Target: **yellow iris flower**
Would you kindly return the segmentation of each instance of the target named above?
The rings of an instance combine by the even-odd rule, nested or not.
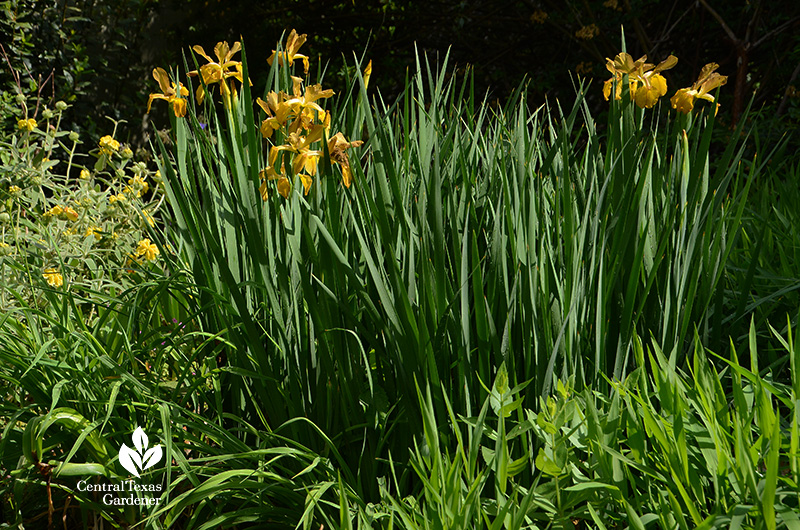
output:
[[[320,99],[333,97],[334,93],[332,89],[323,90],[320,84],[312,85],[305,88],[304,92],[302,88],[302,79],[297,77],[292,76],[294,97],[286,102],[292,109],[296,116],[302,116],[305,120],[306,126],[313,120],[318,118],[319,114],[324,114],[324,110],[315,102]]]
[[[340,165],[342,170],[343,184],[349,188],[352,182],[352,174],[348,156],[346,151],[350,148],[362,145],[364,141],[358,141],[348,142],[340,131],[339,132],[328,140],[327,146],[331,161]]]
[[[612,78],[604,83],[603,91],[605,99],[609,99],[612,87],[616,82],[615,99],[620,100],[621,96],[623,75],[628,75],[630,93],[633,100],[640,108],[652,108],[660,97],[664,96],[667,91],[667,82],[660,72],[674,67],[678,60],[675,56],[671,55],[666,59],[657,65],[646,63],[646,55],[635,61],[628,53],[620,53],[613,59],[607,59],[606,67],[612,74]]]
[[[715,63],[709,63],[703,67],[697,81],[689,88],[685,88],[678,90],[671,100],[672,107],[678,111],[685,114],[693,110],[694,100],[698,98],[713,102],[715,101],[714,97],[707,93],[727,83],[727,76],[722,76],[714,71],[720,66]]]
[[[213,60],[200,45],[194,45],[193,50],[207,60],[208,64],[201,66],[199,71],[191,71],[186,75],[193,76],[200,75],[206,87],[217,82],[220,86],[220,90],[223,95],[223,101],[227,108],[230,104],[230,94],[236,92],[232,81],[229,89],[227,79],[232,78],[236,79],[241,83],[243,79],[241,62],[233,60],[233,56],[241,50],[241,43],[236,41],[231,48],[226,41],[218,42],[214,49],[217,61]],[[205,96],[205,89],[201,84],[196,91],[197,104],[202,104]]]
[[[271,66],[276,58],[278,59],[278,64],[283,65],[285,60],[287,64],[292,65],[296,59],[300,59],[303,61],[304,71],[307,75],[310,65],[308,56],[297,53],[299,49],[307,40],[307,34],[298,35],[294,28],[288,36],[285,48],[285,51],[280,52],[273,50],[268,60],[268,64]]]
[[[280,129],[286,124],[290,117],[293,109],[286,103],[286,94],[283,93],[279,94],[271,91],[267,96],[267,102],[258,97],[256,103],[264,110],[267,115],[266,119],[262,121],[260,128],[261,135],[265,138],[270,138],[273,132]]]
[[[160,86],[162,93],[151,93],[148,100],[147,113],[149,113],[154,99],[161,99],[166,101],[171,104],[176,117],[184,117],[187,109],[187,103],[186,98],[190,92],[181,83],[177,84],[171,83],[167,72],[162,68],[158,67],[153,70],[153,76]]]

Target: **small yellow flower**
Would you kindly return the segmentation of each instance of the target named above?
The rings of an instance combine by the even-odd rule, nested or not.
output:
[[[0,256],[10,255],[12,254],[14,249],[8,244],[4,242],[0,242]]]
[[[136,197],[140,197],[149,191],[149,185],[144,178],[139,175],[137,175],[128,180],[128,184],[132,187],[132,191],[135,191]]]
[[[46,281],[51,287],[59,287],[63,285],[63,278],[61,274],[57,272],[56,268],[46,268],[43,273],[43,277]]]
[[[727,76],[722,76],[714,71],[720,66],[715,63],[709,63],[703,67],[697,81],[689,88],[684,88],[677,91],[675,95],[671,98],[671,104],[673,108],[682,113],[686,114],[692,110],[694,106],[694,100],[698,98],[713,102],[715,101],[713,96],[707,93],[727,83]]]
[[[158,67],[153,70],[153,76],[160,86],[162,93],[151,93],[148,100],[147,113],[150,112],[151,105],[154,99],[166,100],[168,104],[172,104],[173,111],[176,117],[184,117],[187,109],[187,103],[186,99],[189,95],[188,90],[184,87],[182,83],[177,84],[171,83],[167,72],[162,68]]]
[[[537,24],[543,24],[548,18],[548,13],[542,10],[536,10],[530,17],[531,22]]]
[[[304,71],[307,75],[310,65],[308,56],[297,53],[300,47],[306,42],[307,34],[298,35],[296,30],[292,29],[287,39],[285,51],[279,52],[274,49],[267,62],[271,66],[277,56],[279,66],[283,65],[285,60],[287,64],[292,65],[295,60],[300,59],[303,61]]]
[[[119,201],[126,201],[127,199],[123,192],[115,195],[111,195],[109,198],[109,204],[113,204]]]
[[[121,152],[121,156],[125,159],[129,159],[133,157],[133,152],[130,148],[126,146]]]
[[[120,143],[112,137],[110,135],[106,135],[100,139],[99,144],[100,149],[102,154],[110,157],[114,153],[118,152],[120,147]]]
[[[89,226],[86,230],[84,234],[84,237],[94,236],[95,240],[99,241],[102,237],[101,230],[99,227],[93,226]]]
[[[143,209],[141,218],[151,227],[154,227],[155,223],[153,218],[150,214],[150,213]]]
[[[590,40],[599,34],[600,31],[598,26],[595,24],[591,24],[587,26],[584,26],[575,32],[575,36],[580,39],[585,40]]]
[[[81,170],[80,175],[80,179],[87,180],[91,178],[91,173],[85,168]]]
[[[46,212],[44,213],[44,217],[47,218],[60,216],[63,212],[63,210],[61,206],[60,205],[56,205]]]
[[[34,130],[37,126],[37,122],[32,118],[26,119],[19,119],[17,125],[19,129],[24,129],[30,132]]]
[[[21,188],[19,186],[13,185],[9,187],[9,193],[12,195],[16,195],[20,193],[21,192]]]
[[[588,62],[580,62],[575,68],[575,72],[580,75],[583,75],[591,73],[592,69],[592,63]]]
[[[68,206],[62,208],[59,217],[66,220],[73,221],[71,222],[77,221],[78,217],[78,213],[72,208]]]
[[[159,250],[155,244],[151,243],[150,239],[145,239],[139,241],[138,246],[134,254],[134,258],[140,258],[142,257],[146,260],[151,261],[156,259],[159,254]]]

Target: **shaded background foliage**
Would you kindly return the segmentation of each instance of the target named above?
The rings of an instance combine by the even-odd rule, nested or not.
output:
[[[303,51],[313,57],[321,56],[330,66],[326,84],[343,87],[346,75],[337,57],[362,52],[373,61],[375,83],[387,99],[397,95],[417,47],[421,52],[449,53],[463,74],[469,64],[475,75],[475,92],[502,101],[524,79],[528,81],[533,104],[540,104],[546,97],[568,99],[574,94],[574,74],[596,79],[590,100],[596,111],[604,109],[598,83],[608,77],[603,60],[619,52],[620,27],[624,28],[629,52],[636,56],[646,53],[655,63],[671,53],[679,57],[682,67],[666,73],[671,87],[688,86],[706,62],[720,62],[720,72],[729,76],[729,85],[722,93],[722,123],[734,124],[754,93],[762,130],[771,138],[795,128],[800,112],[797,86],[800,67],[800,3],[791,1],[764,1],[542,0],[433,0],[426,2],[403,0],[283,0],[276,2],[253,2],[237,0],[7,0],[0,3],[0,38],[8,57],[2,75],[3,101],[2,118],[7,123],[20,117],[12,99],[18,90],[31,94],[41,90],[45,99],[61,99],[73,104],[70,128],[98,137],[111,126],[104,117],[127,120],[120,138],[142,146],[155,126],[166,124],[164,108],[155,109],[151,117],[144,114],[147,94],[156,88],[151,76],[153,67],[183,64],[183,56],[194,43],[210,48],[217,42],[243,36],[252,65],[263,64],[283,31],[295,28],[312,36]],[[9,66],[21,73],[21,87],[9,74]]]

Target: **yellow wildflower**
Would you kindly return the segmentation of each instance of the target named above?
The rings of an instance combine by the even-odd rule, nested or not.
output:
[[[61,274],[54,268],[46,268],[43,273],[42,276],[51,287],[59,287],[63,285],[63,278]]]
[[[149,261],[155,260],[159,254],[159,250],[155,244],[151,243],[150,239],[145,239],[139,241],[138,246],[134,254],[134,258],[143,258]]]
[[[589,24],[591,25],[581,27],[578,31],[575,32],[575,36],[580,39],[585,40],[590,40],[599,34],[600,31],[598,26],[595,24]]]
[[[126,197],[123,192],[115,195],[111,195],[109,198],[109,204],[113,204],[119,201],[124,201],[128,199]]]
[[[30,132],[34,130],[37,126],[37,122],[32,118],[26,119],[19,119],[17,125],[19,129],[24,129]]]
[[[78,214],[72,207],[66,206],[61,209],[59,216],[60,218],[74,222],[78,219]]]
[[[150,227],[154,227],[155,223],[153,218],[150,213],[143,209],[141,217]]]
[[[99,227],[93,226],[89,226],[86,230],[84,234],[84,237],[94,236],[95,240],[99,241],[102,237],[101,230]]]
[[[304,71],[307,75],[310,65],[308,56],[297,53],[299,49],[305,42],[307,38],[307,34],[298,35],[296,30],[292,29],[287,39],[285,51],[279,52],[274,49],[268,60],[268,64],[271,66],[277,56],[279,66],[283,65],[285,60],[287,64],[292,65],[295,60],[302,59],[304,67]]]
[[[140,197],[149,191],[149,185],[144,178],[139,175],[135,175],[133,178],[128,180],[130,187],[126,187],[127,192],[135,192],[136,197]]]
[[[158,67],[153,70],[153,76],[160,86],[162,93],[151,93],[148,100],[147,113],[150,112],[151,105],[154,99],[159,99],[164,100],[171,104],[176,117],[184,117],[187,110],[187,105],[188,89],[184,87],[182,83],[171,83],[167,72],[162,68]]]
[[[20,193],[21,192],[21,188],[19,186],[13,185],[9,187],[9,190],[8,190],[11,195],[16,195]]]
[[[541,10],[536,10],[530,17],[531,22],[537,24],[543,24],[547,19],[549,15],[545,11]]]
[[[46,212],[44,213],[44,217],[47,218],[59,216],[63,213],[63,210],[61,206],[57,205],[56,205]]]
[[[81,170],[80,175],[80,179],[87,180],[91,178],[91,173],[85,168]]]
[[[592,69],[592,63],[588,62],[580,62],[575,68],[575,72],[580,75],[583,75],[591,73]]]
[[[697,81],[689,88],[685,88],[678,90],[671,100],[672,107],[682,113],[686,114],[693,109],[695,98],[704,99],[711,102],[715,101],[713,96],[707,93],[727,83],[727,76],[722,76],[714,71],[720,66],[715,63],[709,63],[703,67]]]
[[[100,138],[99,145],[102,155],[110,156],[114,153],[119,151],[120,146],[119,142],[109,135]]]

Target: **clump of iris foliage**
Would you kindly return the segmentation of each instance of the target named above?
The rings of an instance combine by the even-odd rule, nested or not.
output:
[[[2,519],[15,527],[81,527],[192,528],[799,528],[800,362],[796,347],[798,235],[796,169],[769,150],[745,160],[746,130],[729,131],[725,146],[714,143],[714,90],[726,82],[710,62],[692,87],[671,91],[660,72],[680,65],[673,56],[656,66],[622,53],[609,62],[608,113],[602,124],[596,123],[582,94],[597,88],[579,83],[573,103],[551,102],[534,110],[521,89],[502,107],[491,106],[452,76],[446,60],[436,68],[420,57],[398,101],[383,101],[369,66],[356,61],[349,90],[336,94],[322,86],[324,70],[299,52],[307,36],[292,32],[270,58],[267,87],[250,87],[246,52],[241,44],[218,43],[213,56],[195,46],[187,76],[157,68],[149,105],[169,105],[172,132],[153,146],[166,200],[159,223],[140,225],[147,237],[115,268],[115,285],[100,284],[88,295],[69,282],[53,283],[27,259],[4,253],[1,266],[29,272],[28,288],[47,303],[26,303],[23,287],[3,286],[3,295],[17,301],[0,319]],[[77,482],[105,483],[131,478],[118,461],[119,448],[139,426],[162,445],[167,459],[143,473],[143,481],[162,485],[157,507],[109,506]],[[78,257],[63,267],[96,267]]]

